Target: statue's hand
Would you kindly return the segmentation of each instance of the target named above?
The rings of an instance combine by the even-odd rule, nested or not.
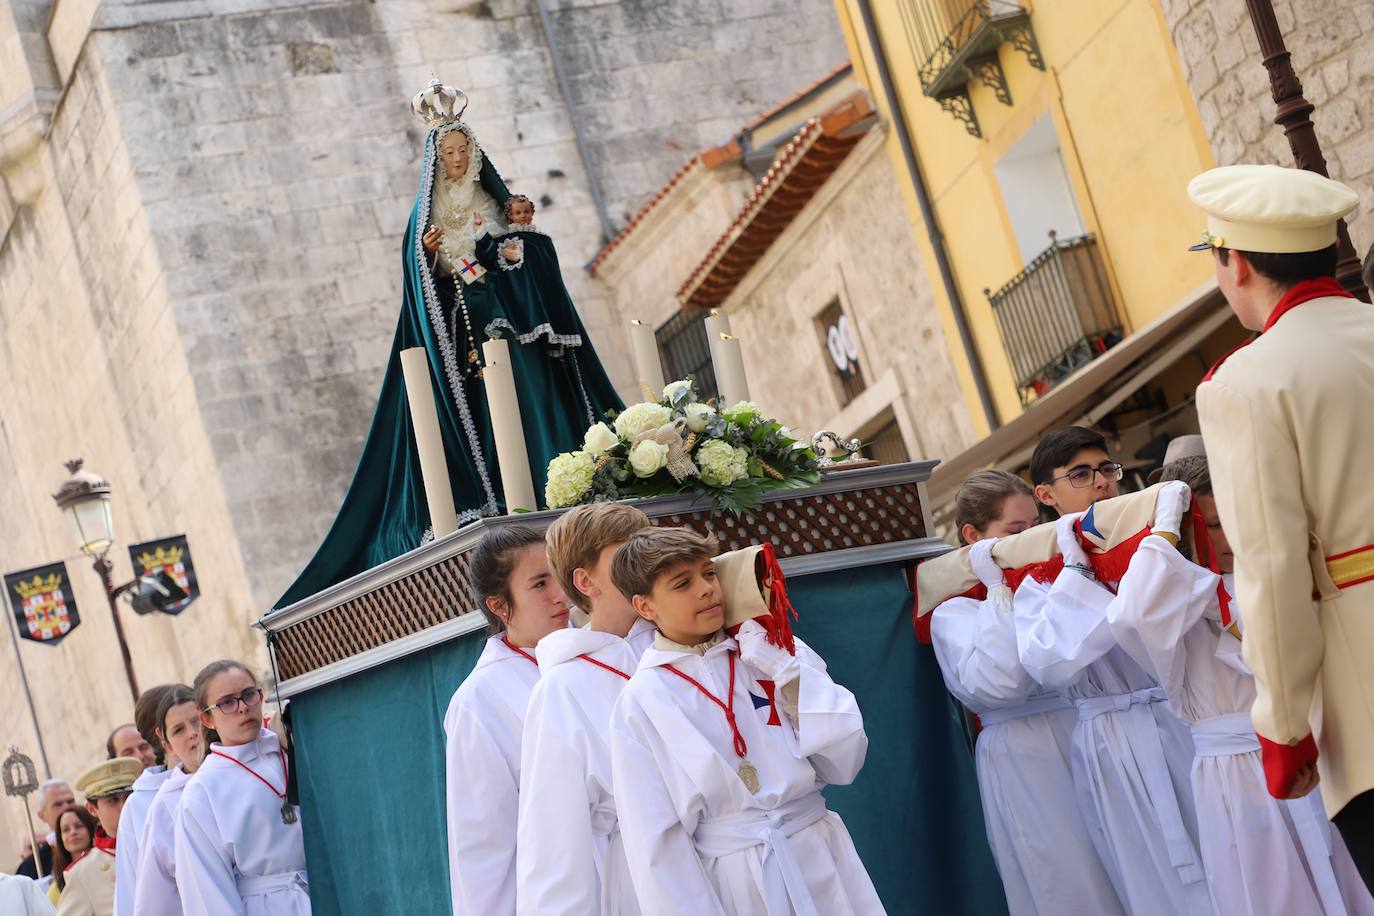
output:
[[[520,246],[512,242],[508,242],[503,248],[503,254],[507,261],[513,262],[521,259],[522,250]]]
[[[422,238],[422,246],[427,253],[432,254],[437,251],[441,243],[443,234],[443,229],[436,226],[429,229]]]
[[[484,219],[480,213],[474,211],[472,218],[472,224],[475,229],[480,229],[484,223]]]

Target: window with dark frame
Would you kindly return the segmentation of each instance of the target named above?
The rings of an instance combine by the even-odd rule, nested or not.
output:
[[[831,373],[836,382],[841,407],[846,406],[866,390],[867,386],[860,363],[856,335],[852,324],[843,311],[838,298],[831,302],[817,318],[817,324],[822,344]]]
[[[703,400],[719,396],[705,326],[708,310],[692,308],[679,311],[655,332],[656,339],[666,379],[670,381],[694,377],[699,395]]]

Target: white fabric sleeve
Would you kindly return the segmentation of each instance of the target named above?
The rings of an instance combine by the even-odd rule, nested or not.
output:
[[[589,765],[585,755],[586,741],[566,741],[567,731],[581,727],[581,716],[564,695],[550,697],[545,680],[535,686],[525,718],[522,741],[516,857],[517,913],[538,916],[553,913],[597,913],[600,907],[591,802],[586,791]]]
[[[454,916],[497,916],[514,912],[516,900],[515,872],[519,785],[494,736],[471,708],[459,709],[446,738],[446,802],[451,893]]]
[[[852,692],[831,680],[824,659],[798,638],[796,644],[799,670],[795,721],[801,756],[809,760],[819,777],[829,785],[849,785],[858,774],[866,758],[868,742],[860,709]]]
[[[133,795],[129,797],[121,813],[118,829],[118,837],[126,838],[126,842],[118,844],[115,859],[116,883],[113,910],[113,916],[133,916],[137,911],[133,909],[138,864],[142,852],[140,830],[141,824],[134,824],[138,814]]]
[[[43,889],[41,889],[36,881],[29,881],[27,891],[30,898],[29,903],[30,913],[34,916],[53,916],[54,908]]]
[[[1086,668],[1107,653],[1116,643],[1107,622],[1105,610],[1114,595],[1098,583],[1071,569],[1064,569],[1049,588],[1028,576],[1020,585],[1013,599],[1013,605],[1019,657],[1023,666],[1032,678],[1048,689],[1061,690],[1074,683]]]
[[[1182,697],[1185,674],[1184,636],[1202,616],[1211,602],[1217,602],[1217,576],[1186,558],[1162,537],[1151,535],[1142,541],[1119,585],[1117,594],[1107,607],[1108,622],[1116,642],[1147,672],[1153,674],[1170,697]]]
[[[725,916],[725,912],[703,866],[691,832],[679,817],[666,781],[676,767],[672,748],[657,734],[645,709],[623,693],[613,712],[610,727],[612,770],[620,828],[628,867],[642,913],[658,916]],[[688,741],[697,736],[690,734],[682,736]]]
[[[1001,708],[1023,704],[1037,686],[1020,661],[1011,592],[1003,586],[989,591],[988,599],[982,601],[962,596],[946,600],[932,611],[931,634],[934,651],[947,687],[959,701],[973,708]]]
[[[245,906],[236,886],[233,862],[219,835],[211,800],[194,781],[184,791],[176,825],[175,854],[178,865],[177,882],[183,912],[199,916],[245,916]]]
[[[1236,557],[1236,596],[1244,613],[1243,657],[1255,676],[1257,698],[1251,710],[1257,733],[1283,746],[1304,739],[1313,731],[1308,717],[1317,691],[1326,641],[1313,597],[1314,582],[1309,534],[1312,529],[1301,483],[1303,476],[1297,443],[1289,426],[1273,417],[1273,409],[1214,379],[1198,387],[1197,407],[1202,430],[1207,440],[1217,510]]]
[[[159,831],[166,831],[173,823],[163,816],[163,807],[155,802],[145,822],[140,845],[141,852],[134,894],[133,912],[139,916],[172,916],[181,912],[181,908],[170,905],[178,899],[178,891],[173,872],[171,844],[175,836],[157,835]]]

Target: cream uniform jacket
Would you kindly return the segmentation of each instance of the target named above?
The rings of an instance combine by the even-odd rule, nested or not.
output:
[[[66,886],[62,893],[57,910],[58,916],[111,916],[114,910],[116,878],[115,867],[115,854],[93,847],[70,866],[66,873]]]
[[[1257,733],[1266,741],[1266,765],[1313,734],[1319,750],[1320,787],[1328,815],[1335,815],[1355,796],[1374,787],[1374,677],[1367,666],[1374,649],[1374,580],[1337,588],[1324,560],[1374,544],[1374,519],[1366,492],[1374,462],[1374,427],[1369,423],[1374,397],[1374,311],[1357,299],[1326,295],[1292,307],[1251,344],[1233,353],[1198,388],[1197,403],[1220,518],[1236,557],[1237,598],[1245,611],[1244,660],[1254,673],[1258,695],[1251,713]],[[1374,559],[1372,552],[1348,557],[1345,563]]]

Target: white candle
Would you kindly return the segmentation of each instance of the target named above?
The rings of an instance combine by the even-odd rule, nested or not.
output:
[[[436,539],[456,530],[456,515],[447,463],[436,408],[427,351],[422,346],[401,350],[400,358],[424,487],[433,533]]]
[[[528,456],[507,340],[491,339],[483,343],[484,366],[483,377],[507,512],[537,509]]]
[[[632,353],[638,383],[654,394],[654,398],[660,397],[665,384],[658,348],[653,327],[635,318],[630,323],[630,337]]]
[[[722,333],[718,337],[717,347],[720,358],[715,367],[717,382],[722,402],[727,406],[750,399],[740,340],[729,334]]]
[[[719,365],[721,361],[719,345],[721,334],[731,334],[731,327],[729,317],[717,309],[710,309],[704,321],[704,326],[708,343],[708,347],[713,368]]]

